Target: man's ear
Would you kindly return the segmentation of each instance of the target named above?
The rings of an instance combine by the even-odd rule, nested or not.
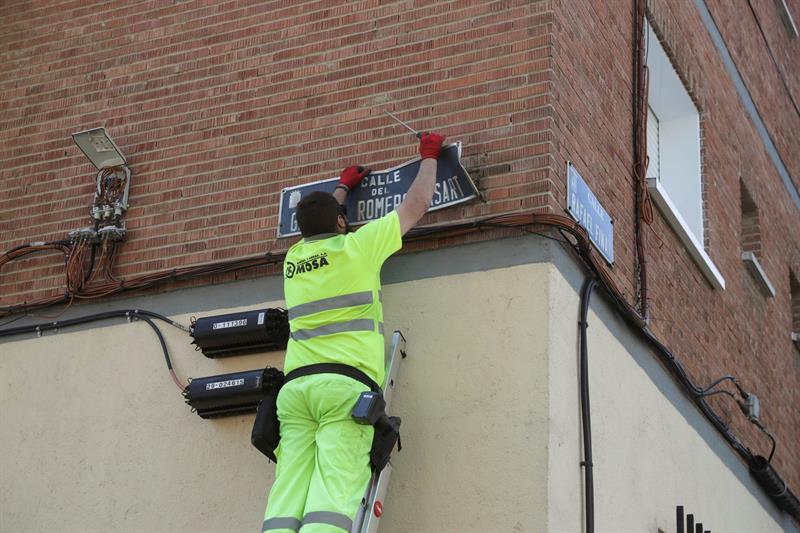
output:
[[[338,215],[337,218],[337,231],[340,233],[345,233],[347,229],[347,222],[343,215]]]

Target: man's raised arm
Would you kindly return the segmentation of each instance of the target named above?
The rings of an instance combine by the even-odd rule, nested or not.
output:
[[[422,217],[428,209],[434,193],[437,170],[437,160],[445,137],[434,133],[423,133],[420,140],[419,151],[422,159],[418,173],[405,198],[396,210],[399,217],[401,235],[405,235]]]

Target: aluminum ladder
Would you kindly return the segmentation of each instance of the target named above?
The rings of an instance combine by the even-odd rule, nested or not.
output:
[[[350,533],[377,533],[380,519],[383,513],[383,505],[392,471],[391,459],[384,469],[377,475],[373,473],[359,507]],[[385,360],[385,378],[382,387],[387,413],[389,412],[400,364],[406,356],[405,348],[406,340],[400,331],[394,331],[390,347]]]

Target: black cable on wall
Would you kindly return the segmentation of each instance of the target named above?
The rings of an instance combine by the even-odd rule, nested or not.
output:
[[[188,333],[189,329],[181,324],[165,316],[151,311],[135,309],[123,309],[93,314],[66,320],[42,323],[5,329],[0,330],[0,338],[29,333],[35,333],[40,334],[46,331],[61,329],[88,323],[122,317],[141,320],[148,324],[156,335],[160,343],[168,369],[174,382],[182,392],[185,387],[175,373],[162,332],[152,319],[160,320]]]
[[[587,332],[588,324],[587,320],[590,298],[596,282],[595,277],[589,277],[584,284],[581,292],[579,329],[580,333],[579,347],[580,351],[580,394],[583,448],[583,460],[581,464],[584,468],[585,504],[585,521],[587,533],[594,533],[594,501],[593,468],[590,402],[588,376],[588,351]]]

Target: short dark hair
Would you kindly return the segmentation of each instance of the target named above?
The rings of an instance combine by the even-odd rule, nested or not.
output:
[[[337,223],[338,217],[341,213],[341,209],[339,204],[332,194],[320,191],[314,191],[303,197],[298,204],[296,210],[296,214],[297,222],[303,237],[309,237],[320,234],[331,233],[337,233]]]

